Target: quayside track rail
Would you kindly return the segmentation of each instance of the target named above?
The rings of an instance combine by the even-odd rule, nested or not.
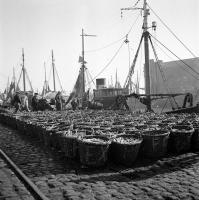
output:
[[[36,200],[48,200],[50,199],[46,197],[37,187],[23,172],[19,169],[11,159],[7,156],[5,152],[2,152],[4,151],[0,149],[0,156],[8,165],[19,179],[24,185],[30,193],[35,199]]]

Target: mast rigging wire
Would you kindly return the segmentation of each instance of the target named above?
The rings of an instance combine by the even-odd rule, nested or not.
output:
[[[127,36],[123,36],[123,37],[113,42],[108,44],[108,45],[103,46],[103,47],[91,50],[85,51],[85,53],[90,53],[99,51],[107,48],[119,42],[125,38]]]
[[[61,83],[60,78],[58,74],[58,72],[55,66],[55,71],[58,78],[58,79],[60,86],[60,87],[63,92],[63,89]]]
[[[169,98],[167,98],[165,103],[161,111],[161,114],[163,112],[164,108],[165,108]]]
[[[48,84],[50,81],[52,68],[51,66],[48,78]]]
[[[118,54],[125,42],[123,41],[119,48],[110,60],[98,74],[86,85],[90,84],[90,82],[91,82],[97,78],[102,72],[103,74],[103,72],[112,62]]]
[[[85,51],[85,53],[90,53],[99,51],[107,48],[114,45],[115,44],[119,42],[125,38],[127,37],[125,36],[128,36],[132,30],[134,26],[137,22],[140,16],[140,14],[139,14],[133,23],[126,35],[119,39],[104,46],[103,47],[91,50]]]
[[[133,7],[136,7],[140,1],[141,0],[137,0]]]
[[[91,80],[94,85],[95,87],[96,85],[88,69],[87,68],[87,72]]]
[[[19,86],[19,84],[22,74],[22,70],[21,70],[19,78],[17,84],[16,88],[20,87]]]
[[[156,43],[156,46],[169,58],[174,62],[177,64],[175,65],[178,65],[181,69],[185,71],[189,74],[194,78],[197,80],[199,80],[199,78],[198,78],[193,74],[189,71],[183,68],[184,66],[183,64],[183,66],[178,63],[179,62],[175,60],[170,56]]]
[[[165,48],[172,54],[177,58],[189,68],[198,75],[199,75],[199,72],[198,72],[185,62],[181,59],[174,53],[162,43],[157,39],[158,38],[152,37],[154,36],[150,34],[150,36],[154,39]]]
[[[33,88],[29,77],[26,69],[25,68],[25,73],[27,77],[28,81],[32,91],[33,91]]]
[[[155,49],[150,36],[149,35],[149,39],[154,53],[155,59],[156,57],[156,62],[160,71],[161,75],[165,85],[166,89],[168,93],[172,93],[170,91],[170,89],[168,85],[166,77],[159,62],[159,60]],[[173,107],[174,109],[173,104],[170,96],[169,98],[170,103],[172,107],[172,109]],[[177,106],[178,107],[179,107],[176,101],[175,100],[174,96],[173,99],[175,103]]]
[[[86,69],[85,72],[88,83],[89,81],[88,69]],[[88,86],[88,89],[91,89],[91,83],[93,82],[90,82]]]
[[[137,22],[140,16],[140,14],[138,14],[137,18],[135,20],[129,30],[126,35],[129,35],[133,28]]]
[[[183,43],[177,36],[166,24],[155,12],[149,5],[147,2],[147,4],[148,6],[154,14],[162,23],[169,31],[181,44],[185,47],[187,51],[189,51],[190,54],[194,57],[198,59],[198,56],[197,56]]]

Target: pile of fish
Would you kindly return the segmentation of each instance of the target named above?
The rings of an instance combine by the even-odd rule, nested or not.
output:
[[[109,142],[110,141],[100,138],[93,137],[89,138],[85,138],[87,137],[80,139],[82,142],[96,144],[108,144]]]
[[[118,137],[116,138],[112,141],[122,144],[132,144],[130,145],[140,143],[140,139],[131,137]]]

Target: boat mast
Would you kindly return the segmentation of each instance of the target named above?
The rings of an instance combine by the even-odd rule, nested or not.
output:
[[[82,87],[82,99],[85,92],[85,67],[84,52],[84,35],[85,37],[84,33],[84,29],[82,27],[82,36],[81,34],[82,38],[82,80],[83,78],[82,82],[83,80]]]
[[[144,4],[143,8],[144,12],[143,32],[144,39],[145,55],[145,62],[144,66],[145,78],[145,92],[147,100],[147,110],[150,111],[151,111],[151,100],[150,93],[151,95],[150,86],[150,76],[149,59],[149,38],[148,25],[148,21],[149,9],[147,9],[147,0],[144,0]]]
[[[10,83],[9,82],[9,75],[8,78],[6,90],[6,96],[8,96]]]
[[[45,85],[47,83],[46,74],[46,65],[44,61],[44,65],[45,75]]]
[[[47,85],[46,72],[46,65],[44,61],[44,66],[45,74],[45,78],[43,90],[43,95],[45,95],[47,91]]]
[[[52,52],[52,61],[53,75],[53,81],[54,91],[56,91],[56,87],[55,78],[55,69],[54,58],[53,49]]]
[[[23,79],[23,88],[25,93],[26,89],[26,85],[25,74],[25,67],[24,62],[25,64],[24,59],[24,49],[22,49],[22,65]]]
[[[14,88],[14,93],[16,90],[16,83],[15,70],[13,66],[13,76]]]
[[[96,35],[89,35],[84,33],[84,29],[82,27],[82,34],[80,35],[82,38],[82,63],[81,72],[83,73],[82,76],[83,81],[82,79],[83,83],[82,84],[82,92],[81,96],[82,94],[82,100],[85,92],[85,62],[86,64],[85,60],[85,56],[84,45],[84,37],[87,36],[92,37],[96,37]]]

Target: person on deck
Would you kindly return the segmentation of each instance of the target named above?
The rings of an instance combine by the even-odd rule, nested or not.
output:
[[[57,111],[61,111],[63,108],[63,99],[60,91],[59,90],[55,97],[56,109]]]
[[[77,109],[78,105],[78,99],[76,98],[74,98],[71,102],[72,109],[75,110]]]
[[[31,104],[33,111],[38,111],[38,104],[39,100],[38,97],[38,93],[34,93],[34,96],[32,98],[32,103]]]
[[[13,102],[15,109],[15,113],[20,110],[21,105],[21,101],[19,96],[19,92],[16,92],[16,93],[14,97]]]
[[[26,91],[23,101],[23,107],[25,111],[30,112],[29,107],[28,98],[28,94]]]

